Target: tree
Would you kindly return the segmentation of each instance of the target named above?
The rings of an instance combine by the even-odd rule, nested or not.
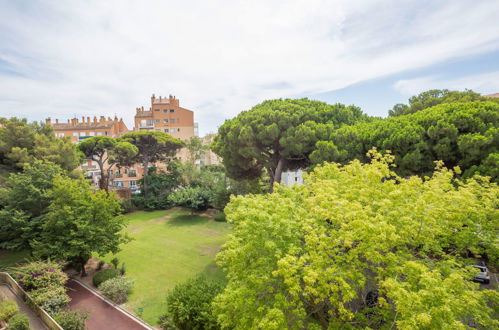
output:
[[[63,170],[59,166],[52,163],[39,160],[35,160],[32,164],[27,165],[21,173],[11,174],[6,183],[9,188],[5,190],[5,194],[3,198],[4,209],[0,209],[0,243],[0,247],[8,249],[15,249],[28,248],[30,240],[38,236],[48,207],[52,201],[52,197],[50,193],[54,186],[53,183],[54,178],[62,174]]]
[[[74,180],[60,176],[54,179],[54,187],[50,194],[52,201],[49,206],[39,237],[30,242],[35,257],[49,258],[53,260],[67,260],[80,267],[82,276],[86,275],[84,266],[94,251],[102,256],[110,252],[115,253],[119,251],[119,245],[128,242],[128,237],[121,232],[126,224],[123,217],[119,216],[120,210],[120,205],[113,194],[108,195],[104,190],[93,192],[84,179]]]
[[[212,194],[210,190],[205,187],[187,187],[185,188],[178,188],[168,195],[168,201],[173,205],[186,207],[191,209],[191,214],[194,214],[194,210],[206,210],[212,202]]]
[[[125,166],[129,166],[135,163],[142,163],[144,166],[144,179],[149,173],[148,169],[151,163],[168,160],[168,157],[173,157],[175,153],[183,146],[183,142],[163,132],[157,131],[139,131],[126,134],[121,137],[119,141],[128,142],[137,147],[138,151],[136,155],[128,159],[122,159],[120,165]],[[148,191],[147,180],[144,180],[144,193],[147,198]]]
[[[104,136],[94,137],[88,138],[79,143],[78,148],[84,154],[86,158],[97,162],[101,173],[101,177],[99,181],[99,188],[107,192],[109,184],[109,176],[108,174],[112,167],[118,163],[126,163],[129,159],[134,157],[138,152],[137,147],[125,141],[119,142],[112,138]]]
[[[464,103],[476,101],[495,101],[488,98],[484,97],[474,91],[466,89],[463,91],[450,91],[446,89],[441,90],[437,89],[433,89],[421,93],[415,96],[412,96],[409,100],[409,105],[401,104],[396,104],[389,112],[389,117],[394,117],[409,114],[444,103],[462,102]]]
[[[206,145],[205,145],[202,139],[196,136],[194,136],[190,138],[185,142],[185,147],[188,151],[189,155],[188,160],[191,164],[195,165],[197,161],[201,159],[206,151],[210,148]]]
[[[26,119],[19,119],[14,117],[9,119],[0,118],[0,163],[5,165],[13,172],[19,172],[27,165],[32,163],[36,160],[40,160],[49,161],[57,164],[63,169],[68,172],[73,170],[80,165],[82,157],[78,152],[77,147],[71,142],[69,138],[56,138],[51,127],[44,124],[32,123],[28,123]]]
[[[223,293],[215,297],[214,310],[221,328],[300,329],[336,329],[369,328],[428,329],[498,328],[499,322],[494,317],[494,306],[499,298],[495,290],[480,290],[479,285],[469,280],[478,272],[470,267],[469,254],[487,259],[494,265],[498,259],[496,226],[499,213],[497,206],[499,187],[482,176],[463,182],[454,178],[459,170],[448,170],[439,163],[433,177],[424,179],[413,177],[407,179],[397,176],[390,165],[394,157],[370,151],[371,164],[363,164],[356,160],[345,166],[329,163],[316,167],[302,186],[280,187],[271,195],[250,195],[233,198],[224,211],[233,226],[233,233],[217,257],[217,262],[227,272],[228,284]]]
[[[270,191],[272,191],[273,183],[280,182],[282,172],[288,169],[304,167],[308,166],[310,153],[314,150],[316,141],[324,140],[335,129],[345,124],[351,124],[366,117],[361,110],[354,106],[345,106],[340,104],[330,105],[322,102],[305,99],[277,99],[264,102],[255,106],[251,110],[241,112],[236,118],[226,121],[220,128],[213,144],[213,150],[221,157],[230,177],[234,179],[253,179],[261,176],[263,171],[267,172],[270,178]]]
[[[350,126],[344,126],[333,132],[328,139],[317,143],[316,148],[310,157],[315,165],[327,161],[333,161],[345,164],[355,158],[365,162],[369,161],[367,151],[374,146],[381,150],[390,150],[394,156],[398,174],[403,176],[414,175],[430,175],[434,167],[434,161],[442,160],[447,167],[460,166],[463,171],[463,176],[469,177],[476,173],[484,175],[491,175],[493,181],[497,181],[499,177],[495,167],[493,154],[499,153],[499,104],[491,102],[459,102],[441,104],[409,115],[373,120],[369,122],[360,122]]]

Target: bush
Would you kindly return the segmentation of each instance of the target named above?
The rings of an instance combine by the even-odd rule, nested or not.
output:
[[[167,296],[167,308],[168,314],[172,319],[176,327],[180,329],[219,329],[216,318],[212,312],[211,302],[219,293],[223,291],[223,287],[220,283],[208,281],[200,276],[199,278],[191,279],[183,283],[176,286]],[[164,316],[165,321],[169,316]]]
[[[54,286],[50,287],[34,290],[29,293],[32,298],[35,304],[44,310],[51,315],[55,315],[64,307],[69,303],[70,299],[66,292],[65,288],[60,286]]]
[[[99,261],[97,267],[97,269],[95,270],[99,271],[101,270],[105,263],[104,261],[100,260]]]
[[[134,204],[133,203],[131,198],[127,198],[120,201],[120,204],[122,208],[122,211],[124,214],[132,212],[135,208]]]
[[[117,304],[121,304],[127,301],[128,296],[132,291],[133,281],[124,277],[117,277],[108,280],[102,283],[99,288],[103,293],[107,297]]]
[[[117,257],[115,257],[110,261],[111,263],[114,267],[114,269],[117,269],[118,268],[119,260]]]
[[[168,330],[176,330],[177,328],[174,323],[171,317],[167,314],[160,316],[158,323],[158,324],[161,329]]]
[[[24,314],[17,314],[10,318],[8,322],[9,326],[8,329],[17,330],[30,330],[29,321],[28,316]]]
[[[13,300],[7,300],[5,301],[0,301],[0,321],[6,321],[17,313],[18,313],[19,309],[17,303]]]
[[[215,221],[220,222],[226,222],[227,220],[226,221],[226,216],[224,212],[221,212],[217,214],[214,218]]]
[[[126,272],[126,268],[125,263],[122,263],[120,270],[120,275],[123,276],[124,276]]]
[[[57,323],[65,330],[86,330],[85,322],[89,316],[87,314],[76,312],[61,311],[54,318]]]
[[[104,282],[108,280],[119,276],[119,270],[115,269],[104,269],[94,274],[93,281],[94,286],[98,287]]]
[[[14,269],[14,276],[24,289],[28,291],[44,288],[58,286],[63,287],[68,279],[68,277],[61,269],[61,265],[55,262],[45,261],[34,261]]]

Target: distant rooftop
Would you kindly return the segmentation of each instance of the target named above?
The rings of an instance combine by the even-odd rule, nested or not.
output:
[[[499,93],[493,93],[495,94],[484,95],[485,97],[498,98],[499,98]]]
[[[114,124],[118,122],[122,122],[123,120],[116,117],[113,120],[110,116],[106,119],[104,116],[100,116],[100,119],[94,116],[92,121],[90,117],[82,117],[80,122],[77,117],[67,121],[67,123],[61,122],[57,119],[55,119],[55,122],[52,122],[51,118],[46,118],[46,123],[52,126],[56,130],[68,130],[81,129],[111,128]]]

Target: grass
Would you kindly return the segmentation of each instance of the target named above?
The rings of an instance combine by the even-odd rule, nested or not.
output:
[[[141,317],[152,325],[156,325],[160,315],[164,314],[166,310],[165,300],[168,290],[172,289],[175,285],[197,275],[203,275],[210,279],[223,279],[224,275],[214,262],[214,258],[230,231],[230,225],[224,222],[217,222],[212,219],[197,215],[190,215],[190,211],[181,209],[173,209],[164,211],[144,212],[137,212],[127,215],[129,222],[126,231],[134,240],[123,246],[121,251],[116,255],[119,259],[120,263],[124,262],[126,266],[126,275],[134,281],[134,290],[129,299],[126,308],[135,312],[139,307],[144,308]],[[113,256],[109,255],[103,258],[108,264]]]
[[[27,250],[17,251],[10,251],[2,249],[0,249],[0,271],[2,271],[9,267],[14,266],[24,261],[25,261],[25,259],[29,257],[30,253],[31,252]]]

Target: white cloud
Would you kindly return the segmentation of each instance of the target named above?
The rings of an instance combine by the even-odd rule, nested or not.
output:
[[[499,71],[482,74],[474,74],[455,79],[437,77],[435,76],[429,76],[397,81],[394,85],[395,88],[402,93],[408,95],[414,95],[430,89],[443,89],[458,90],[471,89],[475,91],[479,91],[483,94],[496,93],[499,89]]]
[[[148,106],[150,94],[176,94],[182,105],[194,110],[202,132],[212,131],[227,118],[265,99],[318,93],[345,87],[354,83],[432,64],[454,58],[499,49],[499,32],[496,14],[499,10],[499,2],[481,1],[350,1],[344,0],[272,1],[96,1],[65,2],[57,0],[36,2],[1,2],[0,10],[0,115],[28,117],[32,119],[42,119],[48,116],[66,118],[76,115],[122,115],[130,124],[137,106]]]

